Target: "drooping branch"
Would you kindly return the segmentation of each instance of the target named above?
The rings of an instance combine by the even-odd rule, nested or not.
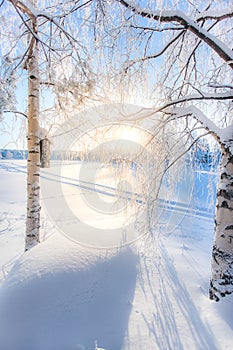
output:
[[[220,128],[205,115],[200,109],[195,106],[191,106],[189,107],[182,107],[184,108],[175,107],[164,109],[165,113],[170,115],[172,119],[176,118],[185,117],[191,117],[197,120],[203,127],[205,129],[210,133],[224,150],[228,151],[229,144],[229,138],[231,134],[233,138],[232,131],[232,125],[226,128],[222,129]]]
[[[67,41],[70,49],[78,57],[78,63],[84,75],[87,76],[87,73],[81,58],[78,50],[76,49],[75,44],[80,45],[80,41],[67,30],[56,18],[57,18],[63,21],[65,17],[83,7],[87,6],[92,0],[86,1],[83,5],[79,5],[74,7],[71,12],[65,14],[64,12],[62,16],[54,16],[49,13],[45,11],[37,10],[31,2],[27,0],[21,0],[17,1],[13,0],[9,0],[12,4],[23,23],[32,37],[31,41],[31,45],[33,45],[35,40],[41,44],[47,62],[51,61],[50,60],[46,50],[48,50],[60,58],[60,54],[59,49],[51,45],[51,39],[48,43],[39,36],[39,32],[35,32],[30,26],[28,22],[24,17],[22,13],[26,14],[30,19],[32,23],[36,21],[41,18],[43,18],[45,22],[43,23],[50,22],[50,32],[51,30],[51,25],[55,26],[58,31],[60,36],[62,35]],[[30,57],[30,45],[29,48],[29,52],[27,56]],[[74,62],[76,57],[73,57]]]
[[[219,57],[221,57],[233,70],[233,52],[220,40],[198,24],[199,23],[186,16],[182,11],[176,10],[178,11],[165,11],[161,10],[152,12],[138,8],[130,4],[124,0],[118,0],[122,5],[129,9],[134,13],[142,17],[155,20],[161,22],[175,22],[180,24],[186,29],[190,31],[198,37],[203,41],[217,53]],[[227,18],[232,17],[231,11]]]
[[[187,95],[176,100],[175,100],[168,102],[162,106],[157,109],[157,112],[163,111],[164,110],[171,106],[177,105],[178,104],[187,102],[191,101],[206,100],[231,100],[233,99],[233,95],[232,92],[214,93],[205,93],[200,91],[198,92],[200,93],[196,94]]]
[[[53,48],[48,46],[44,41],[40,40],[39,36],[38,35],[30,26],[24,19],[21,13],[20,12],[21,7],[19,6],[18,8],[18,3],[15,5],[14,1],[10,0],[8,1],[12,2],[12,3],[23,23],[26,27],[29,32],[32,36],[31,42],[29,46],[29,52],[28,56],[30,57],[30,56],[34,42],[36,40],[46,46],[52,51],[56,52],[57,51]],[[24,11],[22,12],[27,13],[33,24],[35,22],[37,17],[29,10],[28,12]]]
[[[191,142],[191,143],[187,149],[186,149],[177,156],[172,162],[168,164],[164,170],[159,182],[157,193],[156,192],[155,198],[157,199],[159,195],[159,192],[162,186],[162,183],[166,174],[170,168],[174,166],[174,164],[189,152],[192,148],[198,141],[199,140],[204,137],[208,135],[209,133],[209,131],[205,132],[207,133],[202,134],[195,138],[195,140]]]
[[[21,115],[27,119],[28,118],[27,114],[24,113],[19,111],[9,110],[4,110],[3,113],[12,113]]]
[[[74,42],[78,42],[77,41],[71,34],[67,32],[63,26],[54,19],[54,17],[45,12],[38,11],[31,3],[32,2],[24,1],[19,1],[9,0],[13,5],[17,11],[27,28],[35,38],[36,40],[41,41],[37,35],[32,31],[30,27],[22,17],[19,12],[19,10],[28,15],[28,16],[31,20],[35,20],[37,18],[41,17],[45,18],[45,20],[49,21],[55,25],[68,39]],[[56,51],[56,49],[47,45],[47,44],[43,42],[43,44],[50,48],[51,50]]]
[[[185,30],[182,30],[182,31],[177,34],[179,35],[177,35],[171,40],[159,51],[155,53],[148,56],[143,57],[139,59],[135,60],[127,66],[126,70],[132,66],[133,65],[137,63],[144,62],[144,61],[156,58],[160,56],[173,44],[185,33]]]

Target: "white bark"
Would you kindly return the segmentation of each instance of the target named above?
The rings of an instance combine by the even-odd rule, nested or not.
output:
[[[27,68],[28,70],[28,157],[27,190],[27,214],[26,233],[25,250],[28,250],[39,242],[40,216],[40,165],[40,138],[38,137],[40,128],[39,127],[39,97],[40,89],[39,78],[38,55],[38,42],[33,37],[31,44],[31,51],[32,53],[28,60]]]
[[[165,107],[166,113],[171,115],[171,119],[183,117],[193,117],[214,137],[219,144],[222,150],[221,171],[220,181],[218,185],[217,200],[215,216],[214,239],[212,255],[212,267],[209,292],[210,298],[218,301],[222,297],[227,295],[233,293],[233,156],[232,152],[233,148],[233,126],[231,125],[224,129],[219,128],[195,106],[191,106],[186,108],[170,107]]]
[[[212,256],[212,270],[209,294],[210,292],[210,298],[217,301],[222,297],[227,295],[233,293],[233,156],[231,152],[224,151],[221,166],[221,176],[217,196],[217,202],[215,220],[215,233]]]
[[[93,45],[88,45],[90,30],[93,31],[92,15],[87,8],[91,2],[82,3],[78,2],[63,1],[57,6],[48,2],[44,3],[38,0],[9,0],[1,3],[1,25],[1,41],[4,37],[2,54],[10,60],[10,68],[14,71],[28,69],[28,145],[27,210],[26,235],[25,250],[29,249],[39,242],[40,216],[40,144],[47,155],[49,155],[49,142],[39,126],[39,109],[40,91],[39,62],[43,78],[47,84],[52,86],[56,83],[60,84],[64,76],[70,81],[72,76],[83,85],[85,82],[89,83],[89,69],[87,52],[89,48],[94,53]],[[5,110],[13,109],[7,102],[9,93],[0,98],[0,113]],[[42,166],[49,166],[48,158],[42,157]],[[84,93],[79,92],[80,100]],[[85,39],[81,45],[80,37]],[[90,34],[90,42],[93,42]],[[63,71],[63,64],[66,69]]]

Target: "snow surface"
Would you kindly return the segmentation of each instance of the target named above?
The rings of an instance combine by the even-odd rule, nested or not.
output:
[[[42,243],[23,255],[25,223],[26,186],[25,163],[18,161],[0,161],[0,260],[2,268],[0,278],[0,350],[88,350],[101,348],[107,350],[231,350],[233,346],[233,296],[229,296],[216,303],[208,299],[208,289],[213,232],[213,220],[207,217],[187,215],[181,219],[172,234],[165,234],[162,225],[153,239],[144,237],[131,244],[115,249],[99,249],[82,246],[66,238],[50,225],[43,212],[42,217]]]

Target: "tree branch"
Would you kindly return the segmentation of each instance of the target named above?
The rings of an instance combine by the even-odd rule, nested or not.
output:
[[[197,141],[203,137],[207,136],[209,133],[209,131],[199,136],[190,144],[188,148],[183,151],[178,157],[169,164],[168,165],[164,170],[160,179],[157,192],[155,197],[157,200],[159,193],[159,192],[161,188],[164,177],[169,169],[180,159],[191,150],[193,146],[197,143]]]
[[[231,92],[217,93],[212,94],[210,93],[199,92],[198,94],[187,95],[183,97],[173,101],[171,101],[165,104],[161,107],[160,107],[155,111],[159,112],[164,110],[171,106],[177,105],[177,104],[191,101],[204,100],[226,100],[233,99],[233,95]]]
[[[143,30],[152,31],[162,33],[160,32],[171,31],[183,31],[184,29],[183,25],[182,27],[174,27],[158,28],[146,27],[142,26],[130,25],[130,28],[138,29]]]
[[[233,85],[221,85],[209,84],[208,86],[212,88],[219,89],[217,88],[224,89],[233,89]]]
[[[211,34],[205,29],[200,27],[197,22],[194,21],[183,13],[182,11],[158,11],[150,12],[134,6],[130,4],[124,0],[118,0],[122,5],[131,10],[135,14],[145,18],[152,19],[156,21],[165,22],[176,22],[184,26],[184,28],[190,31],[196,35],[217,53],[219,57],[221,57],[233,70],[233,52],[221,41],[218,38]]]
[[[3,113],[12,113],[21,115],[28,119],[28,117],[25,113],[17,111],[11,110],[13,111],[9,110],[4,110]]]
[[[134,61],[127,66],[126,69],[127,70],[133,65],[140,62],[144,62],[144,61],[156,58],[160,56],[175,42],[185,33],[185,30],[183,30],[171,40],[158,52],[154,54],[140,58]]]
[[[219,128],[206,116],[204,114],[200,109],[194,106],[189,106],[191,107],[181,108],[176,107],[174,108],[168,108],[164,111],[166,115],[167,114],[171,114],[173,120],[173,118],[190,116],[194,118],[214,137],[221,147],[225,150],[227,150],[227,145],[226,134],[225,129],[221,129]],[[229,136],[228,134],[227,137]]]
[[[34,7],[32,3],[26,0],[23,1],[23,2],[19,0],[9,0],[13,5],[14,7],[19,9],[20,10],[24,13],[28,15],[31,19],[35,19],[37,15],[37,11],[35,7]]]
[[[202,21],[205,20],[213,19],[219,21],[229,18],[233,17],[233,7],[232,7],[226,11],[224,11],[221,13],[219,13],[217,14],[211,11],[206,11],[202,13],[202,14],[197,17],[196,18],[196,22]]]

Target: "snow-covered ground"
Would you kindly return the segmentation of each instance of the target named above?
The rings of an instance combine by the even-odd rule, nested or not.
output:
[[[217,303],[208,300],[208,289],[213,231],[213,219],[200,210],[196,216],[193,211],[182,211],[183,206],[179,206],[177,211],[173,210],[169,220],[176,222],[168,235],[166,222],[161,222],[153,238],[143,235],[131,243],[119,245],[115,248],[100,248],[95,245],[89,247],[75,239],[63,234],[64,226],[54,227],[54,223],[49,221],[45,212],[42,213],[42,243],[23,255],[24,241],[26,197],[26,164],[21,161],[8,161],[0,161],[0,262],[2,267],[0,277],[0,350],[88,350],[100,348],[111,350],[231,350],[233,346],[233,297],[229,296]],[[71,206],[68,195],[78,198],[86,190],[84,183],[77,191],[71,188],[74,184],[74,179],[66,179],[63,190],[67,194],[66,203]],[[99,229],[100,223],[104,221],[102,212],[92,215],[86,213],[84,204],[78,208],[82,219],[90,216],[93,226]],[[53,204],[60,201],[54,195],[54,187],[51,193],[43,191],[42,195],[49,199],[52,192],[54,201],[48,203]],[[103,188],[98,194],[109,203],[111,199],[111,194],[107,200]],[[55,175],[48,172],[43,176],[54,180]],[[74,207],[72,218],[66,222],[70,224],[76,214]],[[76,221],[77,230],[84,229]],[[85,231],[77,236],[85,238]],[[115,214],[111,216],[113,227]],[[59,212],[61,223],[63,218]],[[104,231],[107,238],[106,225]]]

